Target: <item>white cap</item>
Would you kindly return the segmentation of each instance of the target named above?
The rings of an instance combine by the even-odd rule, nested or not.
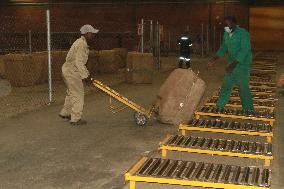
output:
[[[81,27],[80,30],[81,34],[85,34],[90,32],[91,33],[98,33],[99,31],[99,30],[94,28],[93,26],[89,25],[85,25]]]

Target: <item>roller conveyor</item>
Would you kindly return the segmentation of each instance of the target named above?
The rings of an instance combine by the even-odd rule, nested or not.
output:
[[[273,111],[275,108],[275,102],[271,101],[254,101],[254,108],[257,109],[268,109]],[[241,101],[236,99],[234,100],[230,99],[226,105],[225,106],[225,107],[240,108],[242,107]],[[204,104],[207,106],[215,106],[217,102],[218,98],[214,98],[214,97],[210,99]]]
[[[268,169],[264,169],[256,167],[245,167],[230,165],[206,163],[202,162],[185,161],[169,159],[153,158],[148,158],[144,157],[129,170],[125,175],[125,180],[130,182],[130,189],[135,189],[136,182],[157,183],[164,184],[188,186],[194,186],[215,188],[234,189],[257,189],[270,188],[271,182],[271,171]]]
[[[235,121],[230,121],[218,119],[192,119],[187,123],[181,124],[179,125],[179,129],[184,136],[189,132],[193,131],[208,132],[222,133],[231,134],[245,135],[256,136],[266,137],[267,138],[267,142],[271,142],[272,141],[273,133],[273,129],[271,125],[266,123],[246,123]]]
[[[274,124],[275,120],[274,112],[273,112],[266,110],[262,110],[245,112],[245,111],[238,109],[229,108],[217,109],[216,107],[206,106],[205,106],[200,109],[200,110],[195,112],[195,115],[196,119],[199,119],[201,115],[202,116],[221,117],[226,118],[238,119],[249,120],[262,121],[269,122],[271,126],[272,125]]]
[[[256,82],[250,81],[250,86],[256,88],[267,88],[276,89],[276,84],[274,83],[258,82]]]
[[[276,89],[274,88],[275,89],[271,88],[264,88],[254,87],[250,87],[251,93],[254,94],[274,94],[276,93]],[[239,90],[239,88],[238,87],[234,87],[232,92],[238,92]]]
[[[250,83],[254,82],[266,84],[276,84],[275,81],[275,80],[264,78],[255,77],[251,77],[250,79]]]
[[[276,95],[274,94],[254,94],[252,93],[253,100],[256,101],[276,101],[277,99],[276,100]],[[237,91],[232,91],[230,98],[230,99],[237,100],[235,99],[239,100],[240,99],[239,94]],[[219,96],[219,92],[217,92],[216,95],[212,96],[215,98],[218,98]]]
[[[162,158],[166,158],[167,151],[173,151],[184,152],[205,154],[226,156],[235,157],[252,158],[257,159],[261,159],[265,161],[265,166],[269,166],[272,159],[273,159],[272,154],[272,143],[267,143],[253,142],[232,140],[218,139],[207,138],[190,136],[176,135],[172,135],[167,137],[165,141],[161,144],[160,148],[162,151]]]

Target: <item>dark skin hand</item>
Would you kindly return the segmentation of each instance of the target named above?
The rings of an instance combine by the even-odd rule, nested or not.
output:
[[[85,85],[91,85],[92,79],[91,75],[90,77],[89,75],[88,77],[82,80]]]
[[[228,65],[227,65],[226,69],[226,73],[231,74],[239,62],[236,60],[234,62]]]

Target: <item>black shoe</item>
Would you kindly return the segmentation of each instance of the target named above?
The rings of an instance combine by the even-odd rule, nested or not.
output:
[[[59,117],[63,119],[71,120],[71,116],[70,115],[68,116],[64,116],[60,114],[59,113]]]
[[[87,123],[87,121],[81,119],[76,122],[70,122],[71,125],[74,126],[86,125]]]

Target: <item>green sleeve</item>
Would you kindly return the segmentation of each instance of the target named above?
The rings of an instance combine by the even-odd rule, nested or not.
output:
[[[223,57],[228,50],[227,46],[225,42],[225,34],[224,34],[221,46],[220,47],[216,53],[216,56],[221,57]]]
[[[250,47],[250,37],[248,32],[244,32],[241,36],[241,42],[240,47],[241,47],[236,56],[236,60],[241,63],[242,61],[243,63],[246,57],[249,53],[251,48]]]

